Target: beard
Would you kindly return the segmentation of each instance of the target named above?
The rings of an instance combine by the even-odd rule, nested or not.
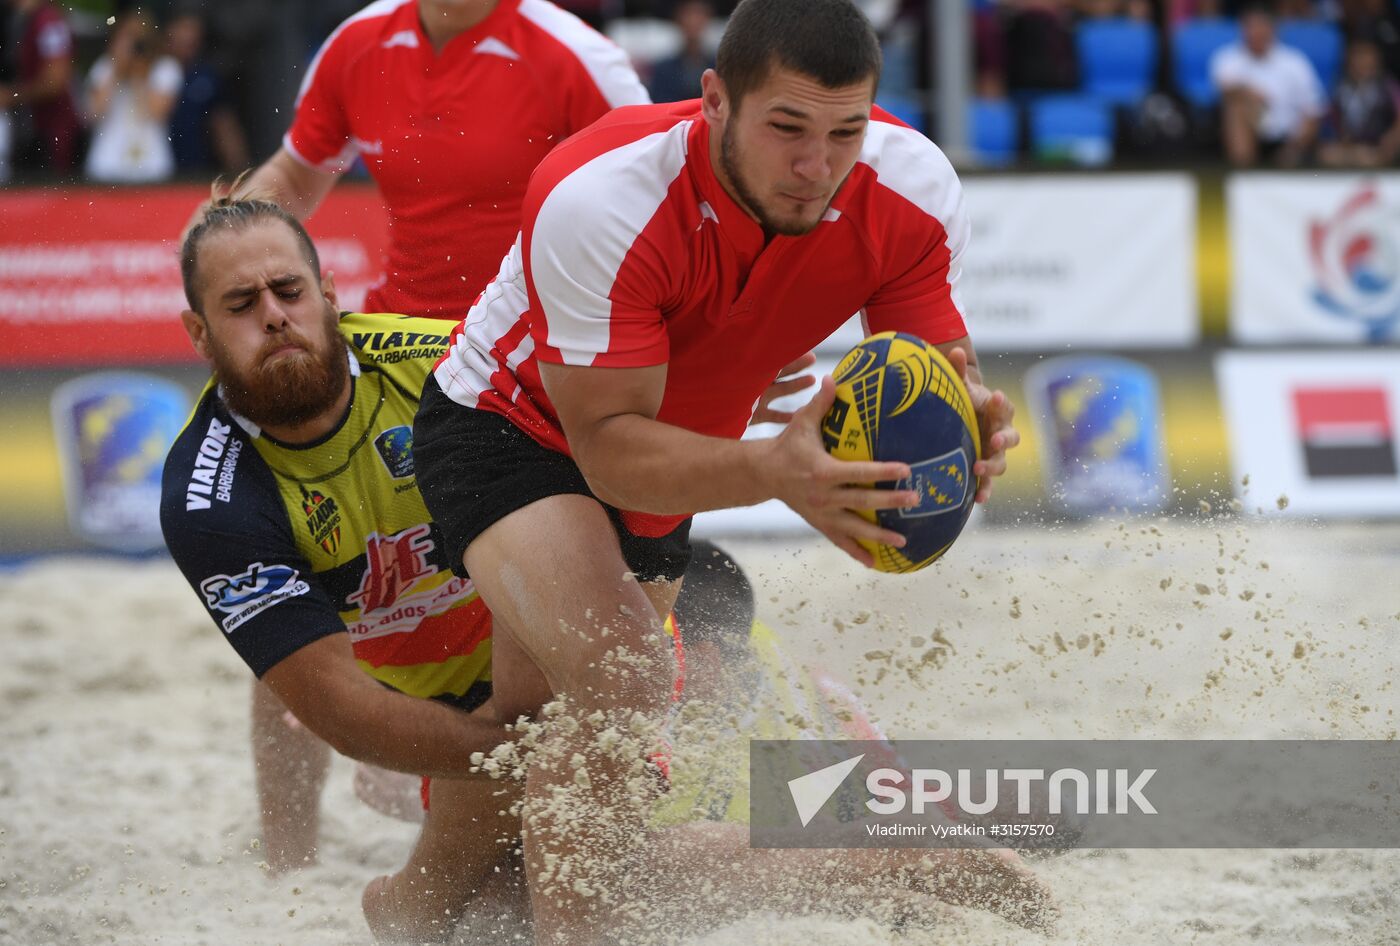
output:
[[[739,199],[756,218],[763,229],[769,233],[787,236],[802,236],[814,230],[824,217],[831,201],[822,207],[822,212],[810,222],[797,218],[782,219],[775,216],[756,195],[741,169],[742,159],[733,131],[735,122],[727,123],[722,134],[720,151],[721,167]]]
[[[338,330],[338,314],[328,303],[319,342],[289,331],[269,336],[265,345],[252,360],[252,367],[245,371],[235,364],[228,352],[216,343],[210,345],[215,377],[221,387],[221,396],[231,410],[264,428],[296,427],[311,421],[334,406],[348,381],[349,368],[346,342]],[[268,355],[289,343],[299,345],[303,351],[285,354],[269,362]]]

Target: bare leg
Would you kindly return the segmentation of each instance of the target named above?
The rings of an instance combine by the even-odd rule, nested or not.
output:
[[[274,693],[262,683],[254,681],[252,693],[251,737],[266,859],[273,874],[316,863],[320,799],[330,762],[330,747],[294,719]]]
[[[1233,166],[1248,167],[1257,163],[1258,153],[1257,128],[1263,109],[1263,101],[1256,95],[1248,90],[1239,89],[1226,93],[1222,100],[1222,136],[1227,158]]]
[[[406,865],[398,873],[374,879],[363,892],[362,903],[368,925],[379,942],[438,943],[446,940],[469,903],[485,890],[518,841],[519,819],[510,813],[519,790],[512,782],[481,779],[433,779],[430,788],[430,805],[417,843]]]
[[[562,716],[548,725],[526,779],[524,850],[538,944],[575,944],[596,941],[607,917],[609,896],[590,867],[631,857],[642,832],[646,795],[645,751],[632,756],[598,751],[599,734],[608,728],[634,735],[638,727],[618,720],[662,721],[668,708],[675,676],[674,656],[657,614],[670,609],[677,583],[646,589],[630,578],[611,522],[598,502],[582,495],[551,496],[515,512],[486,530],[468,549],[464,561],[493,615],[495,636],[507,635],[543,675],[551,691],[567,702]],[[506,675],[495,675],[495,691],[503,695],[514,691]]]

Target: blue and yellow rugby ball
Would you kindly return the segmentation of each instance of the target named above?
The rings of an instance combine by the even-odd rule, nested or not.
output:
[[[973,508],[977,485],[972,466],[981,457],[978,425],[966,387],[942,353],[918,337],[902,333],[884,332],[865,339],[845,356],[834,371],[835,401],[822,422],[822,437],[829,453],[838,459],[856,461],[896,461],[910,464],[913,480],[877,485],[916,490],[922,499],[919,506],[901,509],[857,511],[864,517],[907,538],[904,548],[860,542],[873,555],[877,570],[898,573],[917,571],[937,560],[960,534]]]

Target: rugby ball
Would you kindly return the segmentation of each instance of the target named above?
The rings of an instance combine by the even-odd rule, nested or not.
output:
[[[912,480],[875,485],[917,491],[921,502],[913,508],[856,511],[864,517],[907,538],[903,549],[861,541],[881,572],[903,573],[923,569],[944,554],[961,532],[973,508],[977,483],[972,470],[981,453],[978,425],[966,386],[945,357],[933,346],[908,333],[884,332],[865,339],[843,358],[834,372],[835,402],[823,419],[822,434],[827,451],[837,459],[855,461],[898,461],[911,465]]]

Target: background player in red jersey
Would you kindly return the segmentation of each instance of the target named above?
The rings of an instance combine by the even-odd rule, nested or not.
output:
[[[386,272],[365,300],[364,311],[458,318],[493,275],[519,228],[520,205],[531,171],[552,147],[617,106],[650,101],[621,48],[547,0],[378,0],[344,22],[326,41],[309,67],[283,147],[253,173],[249,187],[272,196],[300,219],[307,219],[357,155],[380,187],[390,219],[391,237]]]
[[[899,546],[903,540],[850,511],[912,505],[913,494],[852,486],[908,477],[905,463],[839,463],[823,451],[818,425],[833,396],[832,382],[772,441],[738,441],[756,397],[787,360],[814,346],[860,309],[873,330],[906,330],[940,346],[967,380],[984,438],[977,497],[984,501],[1018,439],[1006,397],[981,385],[956,292],[968,232],[958,179],[937,147],[873,107],[881,56],[870,25],[848,0],[744,0],[731,20],[701,101],[615,112],[557,149],[535,172],[526,198],[521,238],[467,318],[427,386],[415,425],[415,453],[424,499],[496,618],[496,633],[514,639],[572,709],[547,750],[571,764],[533,767],[528,776],[525,849],[538,937],[542,942],[583,943],[602,936],[614,920],[595,865],[643,857],[648,842],[635,806],[637,759],[605,757],[595,746],[615,721],[664,717],[676,668],[658,632],[685,570],[690,514],[779,498],[856,559],[870,564],[856,538]],[[626,651],[626,672],[608,672],[610,654]],[[495,678],[498,696],[514,688],[505,675]]]

